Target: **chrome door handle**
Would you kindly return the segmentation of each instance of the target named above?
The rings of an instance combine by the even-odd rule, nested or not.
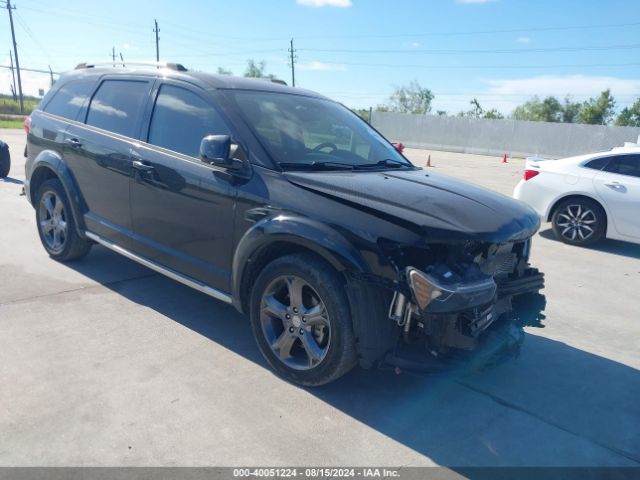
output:
[[[149,172],[154,170],[154,166],[147,164],[140,160],[134,160],[132,163],[133,168],[141,172]]]
[[[67,145],[73,148],[79,148],[83,145],[82,144],[77,138],[69,138],[71,139],[66,139],[65,142]]]
[[[605,183],[605,187],[606,186],[613,189],[620,189],[624,188],[624,185],[618,182],[613,182],[611,183]]]

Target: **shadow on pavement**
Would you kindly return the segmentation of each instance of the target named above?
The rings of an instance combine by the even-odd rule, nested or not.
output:
[[[585,465],[602,465],[609,461],[616,465],[640,465],[640,430],[637,423],[640,415],[640,372],[633,368],[533,333],[528,329],[520,356],[503,364],[473,373],[458,372],[430,376],[396,375],[392,371],[355,369],[334,383],[307,391],[320,399],[392,439],[428,457],[440,465],[457,466],[543,465]],[[156,274],[105,284],[108,288],[136,303],[150,308],[257,364],[268,369],[255,344],[248,321],[231,307],[164,277]],[[99,281],[100,276],[92,265],[92,257],[112,256],[121,259],[114,253],[98,248],[84,261],[68,264],[75,270]],[[578,458],[574,457],[577,448],[582,453]]]
[[[0,178],[0,182],[16,184],[22,185],[24,183],[22,180],[11,178],[13,177],[10,177]]]
[[[572,247],[575,248],[581,248],[624,256],[631,258],[640,259],[640,245],[629,242],[609,239],[605,239],[593,245],[585,247]],[[539,232],[540,236],[546,239],[560,242],[555,235],[552,229],[550,228]]]

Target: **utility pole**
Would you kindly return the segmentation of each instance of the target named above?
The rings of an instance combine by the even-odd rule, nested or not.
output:
[[[155,32],[156,52],[156,61],[159,62],[159,35],[160,29],[158,28],[158,24],[157,20],[154,19],[155,27],[153,31]]]
[[[24,113],[24,105],[20,71],[19,60],[16,41],[15,38],[14,23],[13,25],[12,10],[16,8],[11,6],[11,0],[6,0],[6,7],[9,13],[10,24],[11,28],[12,38],[13,45],[16,65],[18,84],[18,90],[19,96],[20,110],[21,114]]]
[[[12,76],[12,94],[15,102],[17,100],[16,85],[16,80],[13,63],[13,55],[11,49],[10,52],[10,65]]]
[[[297,58],[295,54],[296,50],[294,48],[294,42],[293,38],[291,38],[290,43],[290,49],[288,50],[290,54],[291,78],[292,76],[292,86],[295,87],[295,62]]]
[[[112,47],[112,55],[113,67],[115,68],[116,55],[115,51],[115,47]]]

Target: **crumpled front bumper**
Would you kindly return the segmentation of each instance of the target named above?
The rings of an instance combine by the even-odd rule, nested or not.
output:
[[[513,309],[509,312],[503,314],[486,328],[478,338],[476,347],[472,350],[453,349],[445,355],[438,355],[425,349],[424,345],[420,343],[411,345],[399,342],[393,351],[388,352],[380,364],[381,368],[393,368],[400,371],[429,374],[460,371],[472,371],[498,364],[518,356],[526,335],[524,331],[524,326],[541,327],[540,320],[544,318],[542,312],[546,305],[545,295],[537,293],[525,293],[513,300]]]

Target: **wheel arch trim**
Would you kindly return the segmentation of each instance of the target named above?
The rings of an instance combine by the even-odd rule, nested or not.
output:
[[[279,244],[292,244],[317,254],[338,271],[351,270],[368,273],[371,269],[358,250],[342,234],[325,224],[301,216],[285,214],[281,214],[265,218],[257,222],[248,230],[244,234],[237,245],[232,264],[232,290],[235,307],[244,312],[242,301],[243,295],[242,288],[250,263],[256,259],[270,247]]]
[[[40,182],[34,186],[33,180],[41,175],[44,170],[48,170],[61,182],[71,206],[72,213],[76,226],[76,230],[81,237],[85,238],[85,228],[84,217],[82,213],[84,201],[76,182],[70,170],[58,153],[50,150],[43,150],[36,158],[31,168],[27,193],[29,202],[35,207],[37,191],[42,182],[46,181],[46,177]]]

